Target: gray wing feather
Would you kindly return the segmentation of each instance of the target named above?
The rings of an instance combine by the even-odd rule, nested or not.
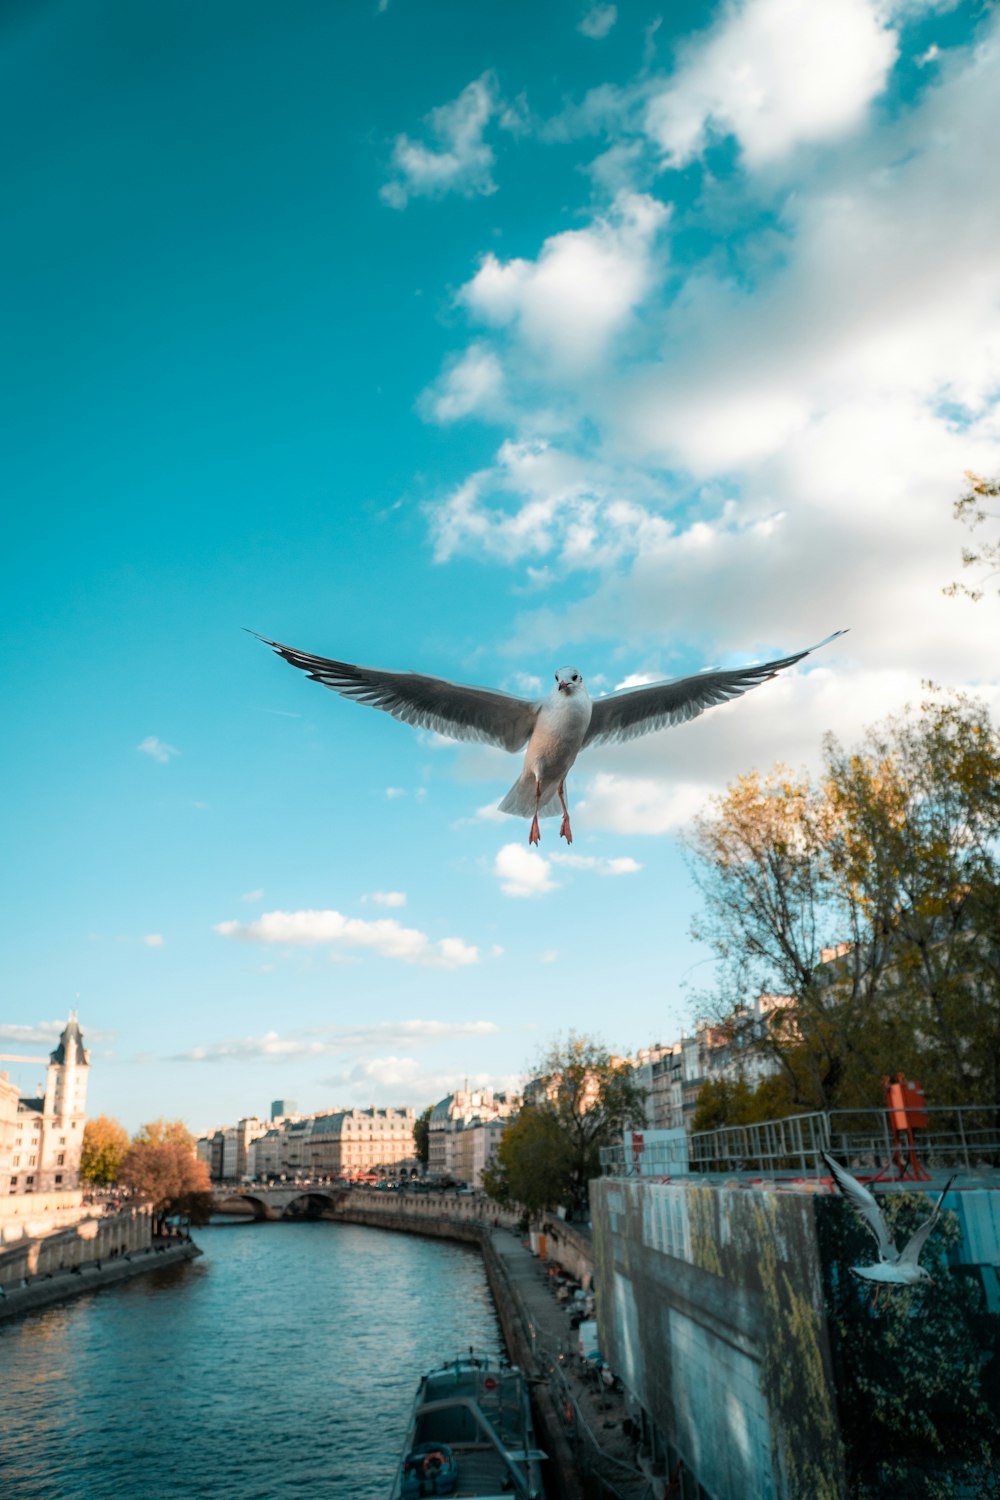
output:
[[[939,1216],[942,1203],[954,1180],[953,1175],[947,1181],[930,1216],[915,1231],[901,1252],[899,1258],[900,1262],[917,1264],[924,1245]]]
[[[414,673],[402,673],[370,668],[305,653],[265,637],[257,636],[286,661],[326,687],[346,697],[384,711],[400,721],[456,739],[488,743],[513,752],[523,747],[531,735],[539,705],[502,693],[456,684],[446,680]]]
[[[687,722],[712,707],[736,697],[761,684],[846,632],[837,631],[820,643],[790,656],[744,668],[700,673],[686,678],[657,683],[596,700],[584,746],[629,740],[653,731]]]
[[[890,1237],[884,1218],[873,1194],[824,1152],[823,1158],[842,1191],[856,1213],[875,1238],[879,1249],[880,1259],[894,1264],[898,1258],[895,1246]]]

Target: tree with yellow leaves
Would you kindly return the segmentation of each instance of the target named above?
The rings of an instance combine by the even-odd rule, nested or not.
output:
[[[713,1009],[736,1032],[744,1018],[751,1050],[766,1052],[780,1070],[786,1112],[831,1107],[868,1107],[881,1104],[883,1075],[904,1071],[921,1079],[932,1104],[991,1103],[1000,1095],[1000,738],[981,702],[958,696],[934,700],[871,729],[857,749],[845,750],[832,736],[825,741],[823,773],[818,780],[782,769],[743,777],[695,823],[689,842],[705,907],[695,934],[710,943],[721,962]],[[764,992],[787,997],[770,1011],[764,1031],[750,1026],[746,1000]],[[747,1100],[736,1103],[746,1119]]]

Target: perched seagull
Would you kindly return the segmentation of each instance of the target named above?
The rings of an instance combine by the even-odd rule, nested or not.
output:
[[[403,722],[459,740],[486,742],[514,753],[526,747],[521,774],[499,806],[500,812],[532,818],[529,844],[540,842],[538,819],[562,812],[561,837],[573,843],[564,782],[580,751],[591,746],[627,740],[693,719],[709,708],[749,691],[846,632],[839,630],[816,645],[789,656],[743,668],[707,671],[688,677],[631,689],[592,702],[577,668],[568,665],[555,671],[555,686],[545,700],[533,701],[425,675],[374,669],[305,653],[250,631],[284,659],[326,687],[356,701],[385,711]]]
[[[858,1216],[874,1236],[878,1249],[878,1263],[850,1268],[857,1276],[876,1285],[876,1296],[880,1285],[888,1290],[898,1285],[913,1286],[933,1281],[930,1273],[919,1264],[919,1258],[927,1239],[939,1216],[942,1203],[954,1180],[954,1175],[948,1179],[931,1214],[913,1233],[901,1251],[896,1248],[885,1219],[873,1194],[830,1157],[823,1152],[823,1158],[843,1193]]]

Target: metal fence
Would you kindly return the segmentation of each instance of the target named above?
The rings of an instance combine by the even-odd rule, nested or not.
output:
[[[647,1142],[640,1153],[626,1152],[624,1146],[602,1150],[602,1168],[605,1175],[656,1178],[702,1173],[758,1172],[768,1174],[811,1174],[823,1168],[821,1153],[826,1151],[849,1166],[881,1170],[892,1164],[904,1171],[914,1166],[914,1157],[927,1168],[1000,1166],[1000,1106],[927,1106],[928,1125],[902,1141],[893,1133],[890,1109],[846,1110],[806,1113],[769,1121],[693,1133],[685,1138]]]

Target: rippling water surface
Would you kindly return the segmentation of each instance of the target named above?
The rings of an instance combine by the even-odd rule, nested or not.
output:
[[[485,1353],[499,1353],[500,1337],[479,1251],[463,1246],[347,1225],[304,1222],[224,1226],[195,1232],[205,1256],[193,1263],[146,1275],[0,1327],[0,1493],[4,1500],[158,1500],[162,1497],[222,1500],[373,1500],[388,1493],[421,1371],[472,1346]]]

